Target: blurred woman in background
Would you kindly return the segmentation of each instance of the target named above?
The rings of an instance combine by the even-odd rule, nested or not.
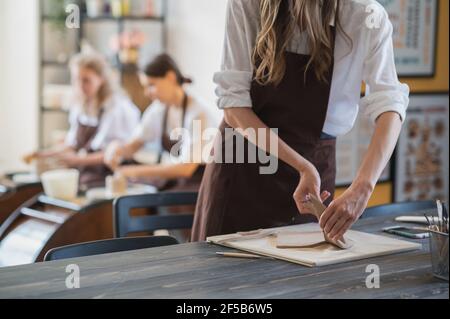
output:
[[[80,169],[80,185],[89,187],[103,185],[106,177],[112,173],[103,162],[104,148],[114,140],[125,141],[130,138],[134,128],[138,125],[140,118],[140,111],[127,97],[118,92],[115,86],[109,66],[102,56],[92,53],[87,54],[79,54],[73,57],[70,63],[70,68],[74,93],[70,108],[69,118],[70,128],[63,147],[56,150],[39,151],[26,158],[28,159],[35,158],[39,159],[52,158],[68,167]]]
[[[147,95],[154,101],[144,113],[142,121],[136,129],[132,138],[126,144],[114,143],[110,146],[105,157],[105,163],[117,172],[128,178],[137,178],[147,180],[161,190],[198,190],[203,173],[204,166],[201,156],[203,148],[202,140],[195,137],[194,128],[198,127],[201,134],[208,128],[214,128],[218,125],[218,121],[209,107],[198,98],[186,92],[184,85],[193,82],[184,77],[174,60],[165,53],[156,57],[145,69],[141,79]],[[161,151],[159,155],[158,164],[147,165],[120,166],[123,160],[130,159],[147,143],[159,142]],[[182,129],[190,135],[175,140],[170,138],[171,132]]]

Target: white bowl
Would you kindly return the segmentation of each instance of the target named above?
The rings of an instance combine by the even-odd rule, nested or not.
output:
[[[47,196],[59,199],[68,200],[75,199],[77,196],[79,184],[79,171],[75,169],[60,169],[46,172],[41,175],[41,179],[44,189],[45,193]]]

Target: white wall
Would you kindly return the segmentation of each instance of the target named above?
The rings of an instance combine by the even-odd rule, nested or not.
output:
[[[215,86],[212,80],[214,72],[220,70],[223,43],[225,28],[225,23],[227,0],[169,0],[168,25],[169,31],[168,52],[176,59],[185,75],[194,78],[194,83],[191,90],[210,103],[213,108],[217,110],[216,105]]]
[[[0,0],[0,7],[0,172],[22,169],[23,165],[20,160],[23,153],[36,149],[38,140],[38,114],[38,34],[38,1],[22,0]]]

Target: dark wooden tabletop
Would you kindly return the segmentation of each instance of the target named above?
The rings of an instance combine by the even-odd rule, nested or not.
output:
[[[317,268],[309,268],[282,261],[266,259],[260,260],[223,257],[216,255],[216,251],[227,251],[228,249],[204,243],[194,243],[165,247],[42,263],[0,269],[0,298],[193,298],[371,298],[449,298],[449,283],[432,277],[428,240],[418,240],[424,244],[421,250]],[[384,227],[395,224],[392,217],[361,219],[353,229],[377,233]],[[68,289],[65,283],[67,275],[66,268],[69,264],[76,264],[80,270],[80,288]],[[380,288],[367,288],[365,282],[368,275],[365,268],[370,264],[377,264],[380,270]]]

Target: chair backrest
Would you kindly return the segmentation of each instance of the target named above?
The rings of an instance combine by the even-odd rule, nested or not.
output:
[[[171,230],[190,229],[193,223],[193,212],[187,214],[179,213],[171,215],[158,215],[134,217],[130,216],[130,210],[141,208],[157,208],[158,210],[163,207],[180,206],[190,205],[191,206],[196,204],[198,196],[198,192],[191,192],[175,193],[168,192],[166,193],[146,194],[142,195],[128,196],[118,198],[114,201],[113,208],[114,233],[117,238],[124,237],[131,233],[140,232],[150,232],[161,229]]]
[[[49,250],[44,257],[44,261],[49,261],[63,259],[80,257],[96,255],[117,252],[141,249],[164,246],[179,244],[175,238],[168,236],[150,236],[148,237],[134,237],[110,239],[83,243],[59,247]]]
[[[436,203],[433,201],[415,201],[411,202],[407,202],[397,203],[382,205],[371,207],[366,209],[360,218],[365,218],[381,216],[385,216],[397,214],[401,213],[405,213],[405,214],[419,211],[428,209],[433,210],[431,209],[436,209]]]

